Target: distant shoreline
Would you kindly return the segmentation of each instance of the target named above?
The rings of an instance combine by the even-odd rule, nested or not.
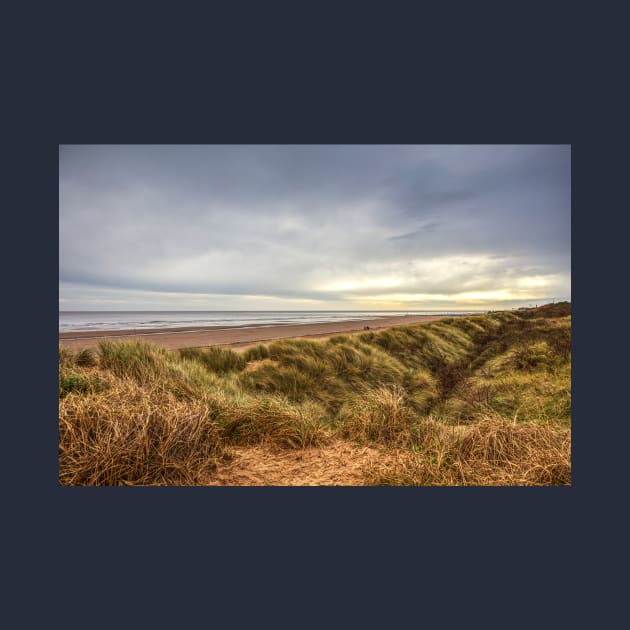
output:
[[[299,337],[318,338],[341,334],[365,331],[367,326],[371,330],[380,330],[398,325],[405,325],[433,321],[458,316],[456,315],[406,315],[392,317],[382,316],[377,319],[353,320],[305,324],[260,325],[256,326],[249,325],[188,327],[140,329],[59,332],[59,345],[74,349],[95,347],[102,341],[138,340],[170,349],[216,345],[239,347],[280,339]]]

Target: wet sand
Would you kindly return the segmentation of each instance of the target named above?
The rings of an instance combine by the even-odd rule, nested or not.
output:
[[[119,341],[138,340],[171,349],[220,345],[236,348],[243,348],[259,343],[278,339],[299,337],[308,338],[324,338],[339,334],[363,332],[366,326],[371,330],[380,330],[398,325],[406,325],[443,319],[451,316],[439,315],[409,315],[405,316],[382,317],[377,319],[290,325],[278,325],[263,327],[247,327],[243,326],[223,327],[189,327],[162,329],[125,330],[103,331],[69,332],[59,333],[59,344],[74,350],[95,347],[103,340]]]

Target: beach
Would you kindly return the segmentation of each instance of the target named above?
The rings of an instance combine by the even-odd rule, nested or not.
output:
[[[217,345],[231,347],[236,349],[271,340],[300,337],[305,338],[324,338],[339,334],[362,332],[368,327],[372,330],[381,330],[399,325],[407,325],[434,321],[453,316],[447,315],[403,315],[375,319],[303,324],[263,326],[221,326],[158,328],[147,328],[140,331],[132,329],[122,330],[103,330],[59,332],[59,345],[74,350],[97,347],[101,341],[124,341],[137,340],[171,349]]]

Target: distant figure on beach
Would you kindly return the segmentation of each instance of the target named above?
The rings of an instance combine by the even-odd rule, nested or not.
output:
[[[368,330],[371,328],[368,326],[364,326],[364,330]]]

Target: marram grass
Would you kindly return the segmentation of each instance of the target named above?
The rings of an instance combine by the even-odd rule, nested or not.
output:
[[[571,440],[570,429],[538,422],[512,422],[500,416],[480,416],[473,424],[455,431],[442,424],[430,419],[425,420],[426,427],[425,434],[431,436],[418,447],[400,455],[398,465],[385,467],[375,464],[367,471],[366,480],[367,485],[492,485],[571,485]]]
[[[291,339],[258,345],[240,352],[218,347],[170,351],[139,342],[103,342],[97,352],[86,350],[76,353],[59,348],[59,481],[65,485],[192,485],[206,483],[229,455],[230,448],[266,444],[273,448],[298,450],[340,439],[359,445],[374,445],[396,454],[396,465],[373,463],[365,472],[365,483],[380,485],[568,485],[571,478],[571,304],[561,303],[533,310],[466,317],[319,340]]]

